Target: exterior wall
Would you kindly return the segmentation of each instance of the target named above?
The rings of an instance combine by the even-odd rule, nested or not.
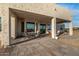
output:
[[[18,36],[21,36],[21,25],[22,19],[18,18],[15,14],[10,11],[10,15],[11,25],[11,38],[14,39]]]
[[[19,36],[21,36],[22,35],[21,30],[21,21],[22,23],[21,19],[18,19],[17,17],[16,24],[16,37]]]
[[[21,25],[22,19],[18,18],[15,14],[10,11],[10,15],[11,25],[11,38],[14,39],[18,36],[21,36]]]
[[[63,19],[70,20],[71,16],[69,15],[71,15],[70,11],[55,4],[51,3],[42,3],[44,4],[40,3],[28,3],[24,4],[20,3],[22,4],[16,3],[18,4],[6,4],[9,5],[9,8],[18,9],[19,10],[31,12],[35,13],[49,16]],[[56,8],[56,12],[55,10]],[[38,8],[38,6],[39,6],[39,7]]]
[[[0,33],[0,39],[2,43],[2,47],[3,45],[4,43],[4,46],[9,45],[9,11],[8,7],[5,6],[5,3],[4,5],[0,4],[0,15],[2,23],[2,31]],[[7,4],[7,6],[8,6],[8,5]]]
[[[3,44],[3,34],[1,30],[0,32],[0,39],[1,47]],[[2,11],[1,13],[2,10],[0,5],[0,15],[1,19],[3,18],[1,17],[2,15]],[[2,22],[0,23],[3,23],[3,20],[0,21]],[[1,27],[2,29],[3,31],[3,27]],[[3,24],[0,25],[2,26]]]
[[[14,14],[10,12],[10,16],[11,24],[10,23],[11,27],[11,39],[15,39],[16,35],[16,20],[17,20],[15,15]]]
[[[53,17],[65,19],[70,20],[71,17],[69,16],[71,15],[70,11],[64,8],[58,6],[58,5],[50,3],[44,4],[36,3],[38,4],[32,3],[33,4],[28,3],[26,4],[9,4],[10,6],[8,7],[20,10],[27,11],[39,14],[46,15]],[[56,8],[56,12],[55,10]],[[39,6],[39,7],[38,8],[38,6]]]

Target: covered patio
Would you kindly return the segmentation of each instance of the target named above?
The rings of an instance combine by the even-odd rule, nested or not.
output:
[[[64,26],[64,23],[69,23],[69,35],[71,36],[73,33],[72,25],[71,16],[70,19],[67,19],[62,17],[62,18],[57,16],[58,12],[57,14],[58,10],[56,8],[54,11],[56,14],[53,16],[45,15],[37,13],[35,13],[27,11],[18,10],[18,9],[9,8],[10,16],[9,15],[10,19],[11,24],[10,22],[11,25],[10,26],[11,30],[10,31],[11,37],[10,35],[11,39],[14,39],[20,36],[22,36],[26,34],[24,33],[31,32],[35,33],[40,34],[38,33],[43,34],[49,34],[53,40],[54,39],[57,37],[57,31],[61,29],[57,29],[58,27],[62,27],[61,26],[57,26],[57,24],[63,24]],[[41,29],[43,30],[45,31],[41,31]],[[65,28],[66,27],[62,28],[65,29]],[[30,26],[30,30],[29,28]]]

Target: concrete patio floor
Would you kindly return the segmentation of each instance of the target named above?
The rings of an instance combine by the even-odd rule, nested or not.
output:
[[[60,36],[60,38],[58,40],[52,39],[48,36],[40,38],[35,39],[27,42],[25,42],[15,45],[15,47],[11,49],[11,51],[9,55],[13,56],[17,56],[15,55],[20,56],[79,56],[79,32],[75,32],[73,36],[71,37],[67,35],[64,35],[64,34]]]

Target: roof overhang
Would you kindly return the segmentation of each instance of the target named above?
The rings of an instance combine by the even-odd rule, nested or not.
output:
[[[22,19],[26,19],[26,20],[31,22],[36,21],[40,22],[41,23],[50,23],[52,18],[53,18],[53,17],[46,15],[39,14],[31,12],[19,10],[10,8],[10,11],[14,14],[19,18]],[[55,18],[58,20],[55,22],[59,23],[68,22],[71,20],[60,19],[62,18]]]
[[[71,11],[68,10],[64,8],[57,5],[58,4],[48,3],[25,3],[27,4],[21,3],[22,4],[18,3],[14,3],[16,4],[9,4],[9,8],[17,9],[18,10],[23,10],[24,11],[33,13],[38,14],[44,15],[52,17],[54,17],[66,20],[70,20],[70,22],[72,17],[71,16]]]

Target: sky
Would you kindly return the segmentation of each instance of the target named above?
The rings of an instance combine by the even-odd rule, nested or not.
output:
[[[58,3],[58,5],[59,5],[72,11],[72,15],[73,13],[72,18],[73,26],[75,27],[79,27],[79,3]]]

